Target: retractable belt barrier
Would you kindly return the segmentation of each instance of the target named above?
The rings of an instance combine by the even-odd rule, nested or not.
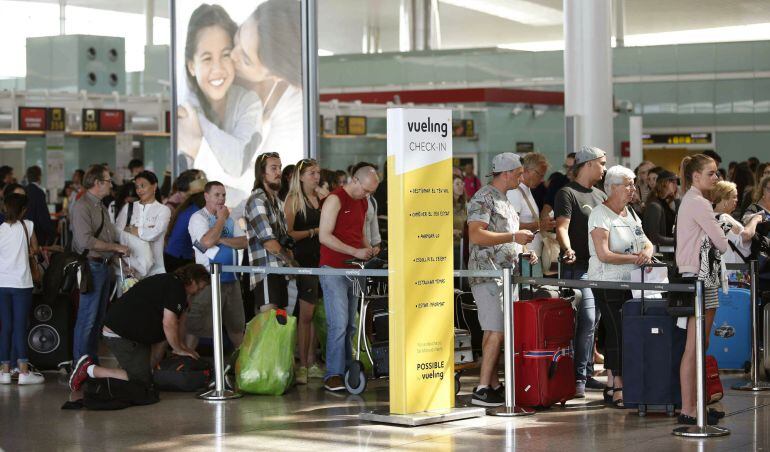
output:
[[[504,268],[500,270],[455,270],[453,277],[502,278],[503,284],[505,381],[505,404],[500,410],[488,413],[501,416],[517,416],[533,414],[534,410],[516,406],[515,397],[515,374],[513,366],[514,334],[513,285],[530,284],[576,288],[628,290],[650,290],[695,293],[697,401],[697,425],[676,428],[672,433],[677,436],[700,437],[724,436],[731,432],[726,428],[706,425],[705,368],[705,314],[703,281],[698,281],[693,284],[672,284],[575,280],[513,276],[512,268]],[[388,277],[388,269],[355,269],[231,266],[211,263],[211,280],[214,345],[215,389],[198,396],[207,400],[227,400],[241,395],[225,389],[223,364],[220,279],[222,271],[249,274],[262,274],[371,277]],[[749,264],[728,264],[727,268],[733,270],[749,269],[755,275],[756,261]],[[752,349],[752,368],[756,374],[756,348]],[[756,301],[756,291],[752,279],[752,303]],[[753,325],[756,332],[756,315],[753,309]],[[752,341],[756,345],[756,333]]]

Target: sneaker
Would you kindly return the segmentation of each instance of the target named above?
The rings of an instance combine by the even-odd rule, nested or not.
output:
[[[11,384],[11,373],[0,372],[0,384]]]
[[[343,378],[338,375],[334,375],[326,379],[324,383],[324,387],[327,391],[334,392],[342,391],[346,389],[344,383]]]
[[[88,378],[87,369],[94,362],[89,355],[83,355],[77,362],[70,376],[69,381],[69,386],[72,391],[78,391],[87,378]]]
[[[300,367],[296,369],[295,374],[295,380],[297,384],[307,385],[308,381],[308,371],[307,367]]]
[[[474,405],[489,407],[496,407],[504,405],[505,399],[498,394],[495,390],[489,387],[478,389],[473,392],[471,403]]]
[[[20,371],[18,367],[14,367],[10,372],[11,378],[13,381],[17,381]]]
[[[577,380],[576,383],[575,395],[574,398],[585,398],[586,382],[582,380]]]
[[[314,379],[322,379],[324,376],[324,372],[322,368],[317,364],[314,363],[311,367],[308,368],[308,377]]]
[[[41,384],[45,382],[45,378],[41,373],[37,372],[30,371],[26,373],[19,373],[18,384],[21,385],[26,385]]]
[[[505,387],[503,383],[499,383],[501,384],[496,388],[493,388],[493,389],[501,398],[505,399]]]
[[[587,381],[585,383],[585,389],[591,391],[602,391],[605,389],[606,385],[604,384],[592,377],[589,377]]]

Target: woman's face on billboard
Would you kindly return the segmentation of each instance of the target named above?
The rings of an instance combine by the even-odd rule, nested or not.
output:
[[[212,26],[201,29],[198,33],[197,47],[192,61],[187,62],[188,71],[195,77],[198,85],[209,101],[215,101],[224,99],[234,79],[234,66],[231,58],[232,46],[232,39],[222,27]]]
[[[258,82],[263,81],[268,78],[269,73],[260,60],[258,55],[259,41],[256,22],[252,19],[247,19],[241,26],[235,36],[235,46],[233,50],[233,58],[235,65],[235,69],[239,77],[252,82]]]

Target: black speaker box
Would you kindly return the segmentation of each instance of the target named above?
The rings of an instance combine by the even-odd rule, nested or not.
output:
[[[30,322],[30,327],[27,337],[27,344],[30,363],[40,370],[58,369],[59,364],[71,360],[73,342],[74,317],[73,312],[74,302],[72,295],[60,294],[55,297],[45,297],[41,294],[34,294]]]

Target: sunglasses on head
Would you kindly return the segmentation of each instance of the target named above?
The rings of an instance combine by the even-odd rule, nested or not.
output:
[[[317,160],[309,158],[308,158],[300,160],[297,165],[296,170],[297,171],[301,173],[302,170],[308,167],[314,166],[318,166]]]
[[[280,158],[280,155],[276,152],[265,152],[267,153],[260,154],[258,157],[257,162],[261,165],[266,159],[271,158]]]

